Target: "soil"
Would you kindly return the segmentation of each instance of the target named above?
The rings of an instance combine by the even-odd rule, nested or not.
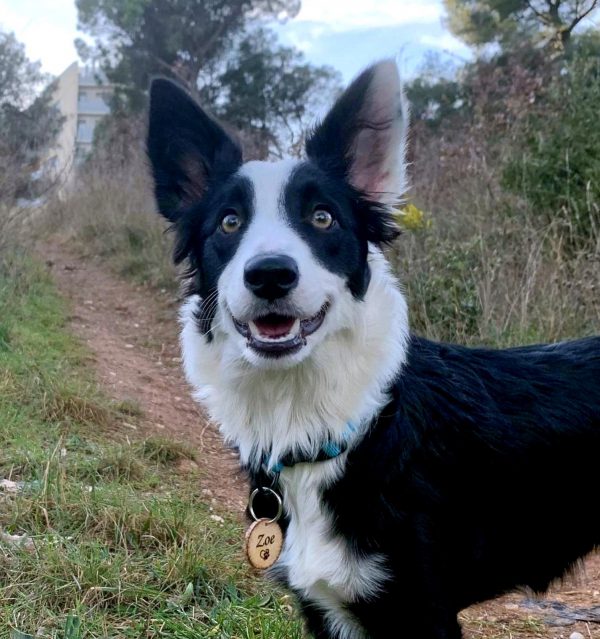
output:
[[[77,254],[64,244],[54,243],[43,247],[42,252],[61,292],[71,303],[70,327],[90,349],[100,383],[115,400],[130,402],[140,407],[142,417],[129,427],[139,430],[140,436],[159,435],[183,442],[197,451],[194,462],[186,462],[199,467],[202,491],[219,507],[242,516],[248,491],[238,471],[236,454],[224,447],[217,429],[191,399],[190,390],[182,375],[178,344],[177,299],[173,292],[152,290],[121,280],[94,258]],[[577,572],[540,599],[524,593],[516,593],[464,610],[460,616],[466,639],[569,639],[573,633],[579,633],[586,639],[600,639],[600,556],[596,555],[587,559]],[[560,512],[557,508],[557,517],[573,516]],[[572,615],[585,619],[573,621]],[[580,516],[595,516],[583,512]]]
[[[195,461],[185,463],[200,466],[201,490],[218,505],[239,514],[244,513],[248,492],[240,474],[236,453],[224,447],[217,428],[209,422],[202,410],[191,398],[191,391],[182,374],[178,338],[178,299],[172,292],[152,290],[126,282],[114,275],[93,258],[75,253],[59,243],[51,243],[40,250],[62,295],[70,302],[70,328],[84,343],[91,353],[97,379],[110,397],[140,410],[141,417],[127,427],[137,430],[138,437],[152,435],[175,439],[196,450]]]

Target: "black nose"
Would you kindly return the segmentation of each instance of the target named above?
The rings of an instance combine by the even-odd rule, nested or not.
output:
[[[257,296],[264,299],[273,300],[283,297],[298,285],[299,275],[297,263],[290,256],[273,254],[274,255],[260,255],[251,259],[245,264],[244,279],[245,286]]]

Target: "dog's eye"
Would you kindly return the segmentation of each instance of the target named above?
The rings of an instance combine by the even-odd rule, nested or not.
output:
[[[230,234],[238,231],[242,224],[241,218],[235,211],[229,211],[223,218],[220,225],[221,229],[224,233]]]
[[[325,230],[329,229],[333,226],[334,222],[334,218],[330,212],[322,208],[317,208],[313,213],[311,217],[311,222],[314,227],[321,230]]]

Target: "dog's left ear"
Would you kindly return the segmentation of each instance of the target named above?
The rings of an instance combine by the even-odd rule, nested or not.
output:
[[[242,152],[240,146],[221,126],[214,118],[204,111],[182,87],[167,79],[155,79],[151,84],[147,149],[153,172],[156,198],[159,210],[169,221],[176,222],[180,210],[202,198],[211,182],[237,170],[242,162]]]
[[[408,111],[402,92],[398,69],[394,60],[387,59],[373,65],[360,74],[339,98],[323,121],[308,139],[306,145],[307,155],[324,169],[345,178],[355,188],[373,201],[383,204],[395,204],[405,189],[405,145]]]

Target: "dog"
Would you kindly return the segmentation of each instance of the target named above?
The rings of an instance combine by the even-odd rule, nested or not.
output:
[[[523,586],[542,593],[600,542],[600,525],[594,511],[598,503],[600,443],[600,338],[499,350],[436,343],[410,333],[406,302],[382,249],[398,235],[391,208],[406,188],[404,151],[408,116],[395,61],[385,59],[361,72],[307,137],[305,160],[244,161],[237,140],[174,82],[155,79],[151,89],[147,145],[158,208],[176,231],[174,261],[188,263],[186,297],[181,311],[183,366],[196,395],[229,443],[237,449],[253,489],[271,489],[283,498],[283,551],[269,572],[296,594],[310,633],[320,639],[419,637],[423,639],[458,639],[462,632],[456,615],[464,608]],[[265,494],[257,509],[269,518],[274,507]]]

